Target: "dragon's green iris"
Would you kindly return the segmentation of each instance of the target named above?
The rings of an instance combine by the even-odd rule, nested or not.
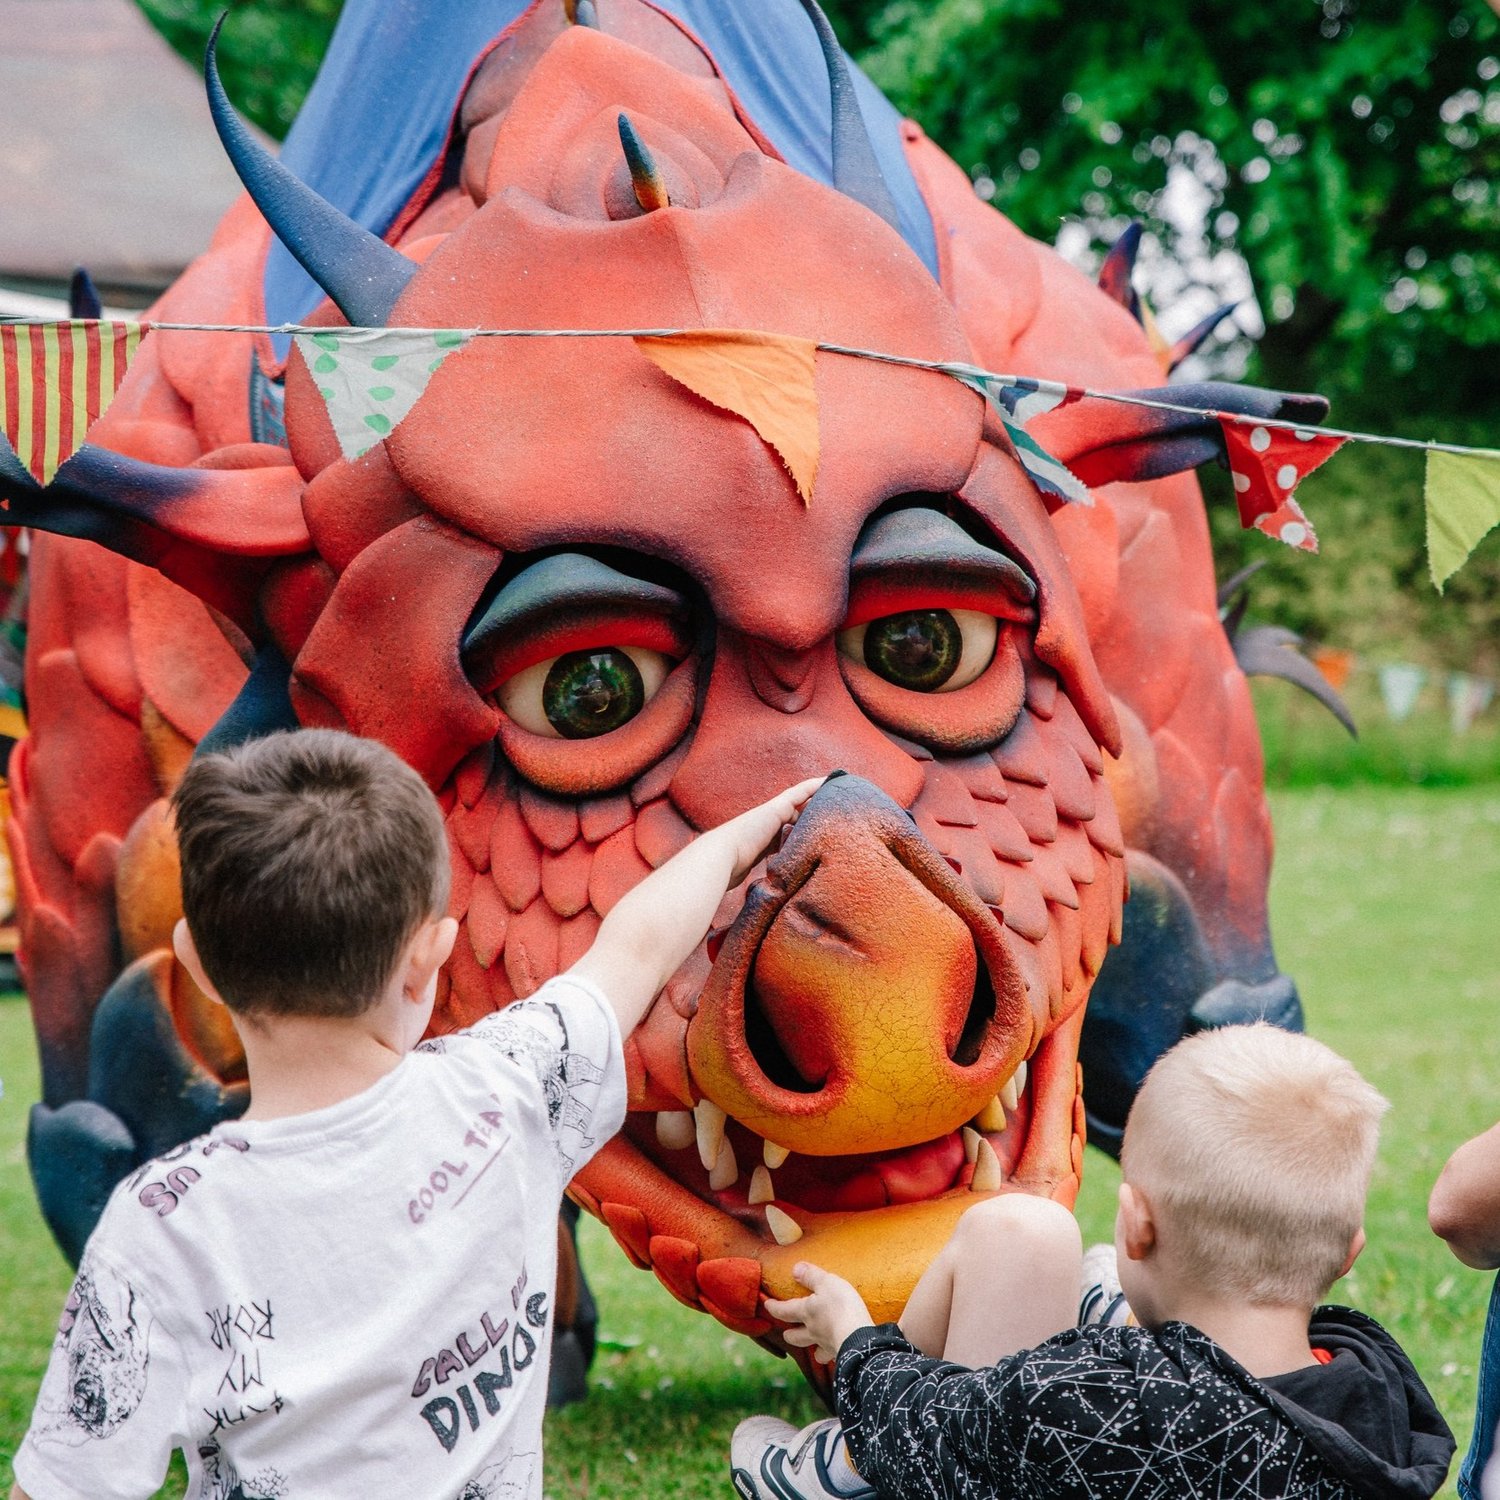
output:
[[[926,692],[936,691],[953,676],[961,661],[964,645],[962,630],[950,611],[939,609],[903,611],[870,623],[864,637],[864,661],[880,677],[904,688]]]
[[[645,692],[641,673],[631,657],[620,649],[608,648],[566,653],[558,657],[549,670],[542,689],[542,705],[547,719],[562,737],[570,739],[590,738],[608,733],[634,718],[645,704]]]

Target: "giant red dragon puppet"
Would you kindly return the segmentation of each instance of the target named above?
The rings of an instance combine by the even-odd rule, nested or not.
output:
[[[26,677],[31,733],[11,761],[24,958],[44,1069],[29,1155],[47,1220],[74,1255],[114,1181],[163,1153],[158,1213],[192,1186],[172,1149],[245,1103],[243,1059],[231,1026],[174,962],[168,937],[180,909],[166,798],[194,751],[295,724],[335,726],[385,741],[426,777],[448,817],[459,937],[432,1024],[441,1033],[528,994],[579,956],[618,897],[694,836],[803,776],[840,768],[766,865],[724,902],[714,930],[629,1041],[630,1119],[571,1189],[635,1263],[730,1328],[775,1343],[762,1303],[806,1256],[853,1278],[879,1318],[890,1317],[975,1194],[1026,1191],[1070,1202],[1079,1182],[1088,1100],[1096,1137],[1111,1142],[1145,1066],[1186,1029],[1257,1014],[1298,1024],[1296,991],[1273,960],[1265,916],[1270,838],[1251,697],[1219,612],[1196,466],[1221,452],[1216,419],[1095,401],[1064,406],[1031,424],[1036,439],[1093,490],[1094,505],[1048,509],[980,396],[944,374],[834,355],[817,358],[822,461],[808,503],[755,429],[669,378],[628,339],[479,339],[444,363],[407,419],[361,459],[345,460],[302,356],[289,354],[279,423],[264,420],[283,373],[264,336],[152,332],[108,414],[44,491],[0,451],[8,520],[33,527]],[[857,83],[814,1],[493,0],[509,18],[471,55],[438,152],[382,238],[336,208],[252,142],[208,67],[211,108],[248,193],[152,318],[265,324],[262,273],[273,233],[321,288],[313,323],[440,328],[736,328],[1119,390],[1160,387],[1167,363],[1132,312],[1127,243],[1097,286],[977,199],[964,172]],[[814,101],[827,180],[790,164],[724,60],[769,33],[785,84]],[[1224,385],[1172,387],[1177,404],[1317,420],[1319,401]]]

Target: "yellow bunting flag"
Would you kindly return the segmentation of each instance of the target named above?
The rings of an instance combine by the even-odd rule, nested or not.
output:
[[[1428,450],[1425,487],[1428,559],[1432,580],[1439,593],[1486,533],[1500,522],[1500,450],[1484,450],[1464,454]]]
[[[33,477],[45,485],[84,440],[88,428],[109,406],[146,329],[139,321],[70,321],[0,325],[0,419],[11,447]]]
[[[642,353],[669,376],[705,400],[744,419],[778,453],[794,481],[804,504],[810,504],[819,464],[819,420],[815,378],[816,343],[812,340],[742,330],[699,330],[666,337],[636,336],[634,341]]]

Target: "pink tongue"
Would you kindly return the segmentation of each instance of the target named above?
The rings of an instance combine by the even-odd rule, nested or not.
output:
[[[929,1199],[951,1187],[965,1163],[961,1138],[956,1133],[881,1159],[795,1157],[775,1175],[778,1198],[814,1212],[855,1211]]]

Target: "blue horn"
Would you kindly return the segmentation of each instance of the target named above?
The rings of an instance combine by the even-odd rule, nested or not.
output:
[[[205,53],[205,80],[209,105],[218,134],[244,186],[279,239],[354,326],[384,326],[396,301],[416,270],[417,265],[328,203],[262,148],[237,116],[224,90],[217,67],[216,45],[227,11],[216,22]]]
[[[829,78],[832,109],[833,187],[859,202],[900,232],[898,214],[890,189],[879,165],[859,104],[844,55],[831,25],[816,0],[800,0],[815,28]]]

